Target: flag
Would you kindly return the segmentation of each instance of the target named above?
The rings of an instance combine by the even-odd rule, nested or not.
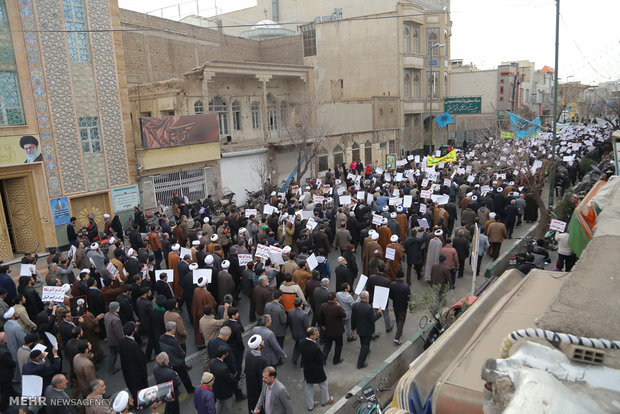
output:
[[[435,120],[438,125],[438,126],[442,128],[448,124],[453,122],[453,119],[449,113],[450,112],[445,112],[445,113],[436,118]]]
[[[529,138],[533,136],[539,132],[541,128],[540,117],[538,116],[532,121],[527,120],[512,113],[508,112],[516,139],[517,138]]]
[[[454,149],[442,157],[437,157],[427,156],[427,166],[432,166],[437,165],[440,163],[455,162],[457,161],[457,157],[456,150]]]

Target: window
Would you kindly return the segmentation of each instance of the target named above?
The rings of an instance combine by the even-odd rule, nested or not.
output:
[[[411,43],[413,53],[420,53],[420,25],[418,24],[412,24],[412,45]]]
[[[421,87],[420,83],[421,75],[421,70],[413,70],[413,92],[412,96],[415,98],[420,98],[421,96]]]
[[[358,144],[356,143],[355,142],[352,146],[352,159],[355,160],[361,160],[360,157],[360,148]]]
[[[278,105],[274,97],[270,94],[268,94],[267,99],[268,121],[268,130],[273,131],[277,130],[278,126],[277,118],[278,116]]]
[[[25,121],[18,83],[17,73],[12,71],[4,72],[0,72],[0,125],[24,125]]]
[[[379,116],[382,117],[384,113],[384,112],[383,108],[380,108],[379,111]]]
[[[318,151],[317,159],[318,165],[318,171],[326,171],[328,168],[328,156],[327,152],[324,148],[320,148]]]
[[[500,94],[504,94],[504,87],[502,86],[500,86]]]
[[[427,54],[430,58],[431,55],[439,55],[433,50],[432,52],[432,46],[437,43],[439,42],[439,28],[437,27],[433,27],[431,28],[427,28]]]
[[[372,145],[370,141],[366,141],[365,146],[365,163],[367,164],[371,164],[372,162]]]
[[[408,99],[412,97],[411,85],[411,81],[412,81],[411,77],[412,70],[410,69],[406,69],[404,73],[404,99]]]
[[[98,117],[87,116],[87,117],[78,117],[78,123],[83,153],[98,153],[102,151],[101,142],[101,138],[99,126],[99,121]]]
[[[395,153],[395,142],[396,141],[393,140],[389,141],[389,153]]]
[[[225,101],[220,96],[216,96],[216,97],[209,101],[209,111],[218,113],[219,136],[224,137],[229,135],[229,126],[228,111],[228,107]]]
[[[162,110],[164,111],[160,111],[160,116],[174,116],[175,114],[174,110]]]
[[[403,26],[403,52],[406,53],[410,53],[411,51],[411,24],[406,22]]]
[[[333,153],[334,159],[334,166],[338,165],[342,165],[344,162],[344,155],[342,147],[339,145],[334,148],[334,155]]]
[[[260,129],[261,127],[260,105],[258,102],[252,102],[251,104],[252,126],[253,129]]]
[[[2,58],[0,62],[2,70],[0,73],[0,125],[25,125],[25,120],[21,98],[17,69],[13,47],[11,29],[9,25],[8,18],[4,1],[0,1],[0,51]]]
[[[444,80],[443,78],[444,84],[444,95],[442,96],[447,97],[448,95],[448,74],[446,73],[444,73]]]
[[[312,56],[316,56],[316,32],[314,22],[306,25],[300,26],[300,29],[302,33],[303,47],[304,57]]]
[[[204,114],[204,105],[202,101],[203,100],[199,100],[194,103],[194,113],[197,114]]]
[[[67,39],[69,56],[72,62],[90,62],[90,47],[87,31],[84,7],[82,0],[62,0]]]
[[[151,117],[152,115],[150,111],[146,112],[140,112],[140,116],[141,118],[144,117]]]
[[[439,73],[437,72],[433,72],[432,75],[432,82],[431,79],[431,73],[427,71],[427,79],[429,87],[429,90],[432,95],[433,99],[438,97],[439,79]]]
[[[242,130],[241,125],[241,105],[239,101],[234,101],[231,106],[232,108],[233,126],[233,130],[238,131]]]
[[[280,122],[282,127],[283,127],[287,126],[288,108],[287,102],[283,100],[280,104]]]

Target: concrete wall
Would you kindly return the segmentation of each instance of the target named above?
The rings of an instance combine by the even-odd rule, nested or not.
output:
[[[323,126],[331,134],[339,134],[361,132],[369,131],[373,129],[373,105],[370,103],[363,103],[359,104],[353,103],[336,103],[321,105],[317,110],[317,123]]]
[[[482,103],[481,112],[484,114],[496,113],[497,97],[497,70],[486,70],[484,71],[462,72],[452,73],[448,73],[450,97],[477,96],[482,96]]]

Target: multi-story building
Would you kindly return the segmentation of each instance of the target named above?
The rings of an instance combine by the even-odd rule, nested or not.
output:
[[[19,253],[67,244],[65,227],[71,216],[77,217],[78,226],[85,225],[91,213],[102,230],[104,213],[127,215],[139,201],[137,187],[133,186],[135,173],[133,142],[125,138],[132,136],[129,118],[121,36],[114,30],[119,28],[117,3],[113,0],[28,0],[12,1],[0,0],[0,40],[3,52],[0,63],[0,258],[6,260]]]

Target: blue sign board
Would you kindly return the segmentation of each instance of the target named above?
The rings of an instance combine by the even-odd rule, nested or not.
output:
[[[50,202],[55,226],[65,225],[69,223],[71,216],[69,209],[69,205],[67,197],[61,197],[59,198],[51,199]]]
[[[439,65],[439,59],[427,59],[427,66],[431,67],[438,67]]]

